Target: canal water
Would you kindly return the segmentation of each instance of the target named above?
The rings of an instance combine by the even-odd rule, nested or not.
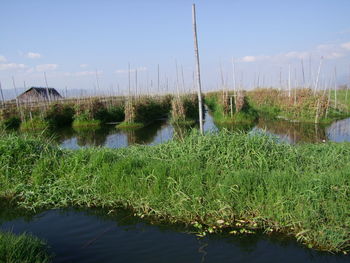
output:
[[[179,127],[171,125],[165,120],[158,120],[152,124],[143,128],[136,130],[121,130],[116,128],[115,125],[105,125],[97,129],[77,129],[69,128],[55,131],[54,137],[63,148],[75,149],[83,147],[99,146],[113,148],[117,148],[126,147],[130,145],[141,144],[152,145],[162,143],[172,139],[175,134],[182,136],[192,128],[190,127]],[[205,132],[215,131],[225,128],[232,131],[237,130],[248,132],[264,132],[279,137],[281,141],[292,143],[305,143],[307,142],[314,143],[330,141],[339,142],[350,141],[350,118],[334,122],[329,125],[322,125],[310,123],[296,123],[280,120],[268,120],[260,119],[257,123],[249,125],[239,125],[219,126],[215,125],[210,114],[206,113],[204,127]]]
[[[29,232],[47,241],[55,255],[54,262],[179,262],[282,262],[349,262],[349,256],[337,255],[311,250],[299,244],[293,239],[284,237],[259,234],[244,236],[234,236],[227,234],[220,234],[210,235],[204,238],[200,238],[181,225],[167,225],[157,224],[134,217],[129,211],[119,210],[108,215],[108,211],[100,210],[76,210],[72,209],[62,210],[51,210],[31,215],[3,208],[0,213],[0,230],[10,230],[15,233]]]

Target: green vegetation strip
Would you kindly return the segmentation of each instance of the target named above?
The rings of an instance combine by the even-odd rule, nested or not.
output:
[[[31,235],[27,234],[15,235],[9,232],[0,232],[0,262],[4,262],[13,263],[17,262],[28,263],[41,263],[50,262],[52,258],[48,251],[48,248],[45,242]]]
[[[350,143],[305,144],[294,146],[277,142],[271,137],[221,131],[216,134],[210,134],[203,136],[193,133],[182,141],[173,140],[165,144],[151,147],[138,146],[115,150],[102,148],[81,149],[76,151],[64,150],[40,139],[10,135],[2,135],[0,141],[0,198],[16,201],[19,206],[31,209],[38,208],[56,208],[72,206],[113,208],[120,207],[131,208],[141,216],[149,216],[170,222],[183,222],[193,225],[203,234],[227,228],[232,234],[239,232],[251,232],[257,229],[263,229],[267,232],[280,232],[295,236],[298,241],[318,249],[344,253],[350,249]]]

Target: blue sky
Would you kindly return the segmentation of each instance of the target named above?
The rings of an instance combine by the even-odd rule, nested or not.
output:
[[[196,2],[200,53],[204,90],[214,89],[221,83],[220,72],[221,66],[226,84],[232,85],[232,58],[234,58],[236,71],[236,81],[243,84],[248,88],[257,82],[257,78],[266,85],[278,85],[281,71],[283,84],[287,79],[289,65],[299,84],[302,80],[301,62],[303,58],[306,78],[315,79],[321,56],[323,56],[321,79],[324,83],[333,82],[335,66],[339,84],[348,81],[350,72],[350,0],[295,0],[291,1],[263,0],[234,0],[230,1],[218,0],[199,0],[195,1],[181,0],[130,0],[126,1],[98,0],[54,0],[50,1],[30,0],[13,0],[0,2],[0,78],[3,88],[12,88],[12,76],[18,86],[23,86],[24,80],[27,86],[45,86],[43,72],[46,72],[49,86],[73,89],[96,89],[96,70],[98,74],[100,90],[115,89],[126,90],[128,62],[138,73],[139,89],[146,90],[146,85],[155,87],[157,79],[157,65],[160,64],[161,86],[165,87],[167,79],[169,88],[173,90],[176,79],[176,62],[180,81],[183,68],[185,86],[191,88],[194,63],[191,3]],[[311,56],[311,73],[309,71]]]

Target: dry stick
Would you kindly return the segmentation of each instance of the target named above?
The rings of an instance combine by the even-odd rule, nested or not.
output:
[[[99,93],[100,91],[99,81],[97,69],[95,71],[96,78],[97,90]]]
[[[160,93],[160,68],[158,63],[157,68],[157,85],[158,93]]]
[[[15,80],[13,76],[12,78],[13,86],[15,91],[16,101],[16,105],[17,109],[21,116],[22,121],[23,119],[22,112],[21,112],[19,103],[18,98],[17,87],[16,89]]]
[[[291,66],[289,63],[288,81],[288,96],[290,99],[291,95]]]
[[[203,128],[203,122],[202,103],[201,85],[200,70],[199,54],[198,47],[197,32],[196,23],[196,19],[195,4],[193,4],[192,7],[192,20],[193,24],[194,42],[194,49],[196,61],[197,80],[198,94],[199,117],[200,127],[200,131],[202,135],[204,133]]]
[[[304,87],[305,85],[305,77],[304,66],[303,59],[301,59],[301,64],[302,72],[303,82],[302,86]]]
[[[232,71],[233,85],[234,101],[236,105],[236,83],[235,70],[235,66],[234,59],[232,56]]]
[[[349,88],[350,84],[350,71],[349,72],[349,82],[346,89],[345,99],[345,103],[347,103],[348,93],[348,91],[350,87]],[[348,112],[350,109],[350,107],[348,107]],[[348,68],[350,69],[350,67]]]
[[[311,55],[310,53],[309,60],[309,88],[311,88],[312,82],[312,65],[311,67],[312,63],[311,59]]]
[[[226,101],[225,85],[224,81],[223,72],[222,66],[222,62],[220,60],[220,72],[221,82],[222,96],[222,100],[224,104],[224,108],[226,104],[225,100]]]
[[[337,74],[336,67],[334,67],[334,83],[335,87],[334,85],[335,91],[335,109],[337,109]]]
[[[297,96],[296,92],[297,94],[297,85],[298,87],[297,79],[297,75],[295,67],[294,70],[294,74],[295,72],[294,76],[295,74],[294,85],[294,105],[296,105],[296,100]]]
[[[279,84],[280,88],[280,92],[283,88],[282,81],[282,68],[280,67],[279,83],[280,85]]]
[[[48,99],[48,103],[52,102],[51,101],[51,98],[49,93],[48,84],[46,76],[46,72],[44,72],[44,76],[46,87],[46,91]]]
[[[314,91],[314,95],[316,94],[318,87],[319,77],[322,64],[323,58],[324,57],[321,57],[319,66],[317,75],[315,85]]]
[[[186,93],[185,89],[185,85],[184,74],[183,67],[181,64],[181,69],[182,83],[182,88],[184,93]]]
[[[5,102],[2,89],[1,80],[0,82],[0,92],[2,101],[2,105],[5,106]]]
[[[176,73],[176,87],[178,98],[180,99],[179,84],[178,69],[177,61],[175,59]]]
[[[136,98],[138,95],[138,78],[137,69],[135,69],[135,92]]]

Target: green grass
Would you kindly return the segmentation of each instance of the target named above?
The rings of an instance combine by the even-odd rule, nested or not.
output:
[[[350,250],[350,143],[305,144],[294,146],[277,142],[271,137],[221,131],[216,134],[209,134],[203,136],[193,133],[182,141],[174,140],[158,146],[136,146],[117,150],[101,148],[82,149],[75,151],[63,150],[47,142],[34,138],[5,135],[0,138],[0,197],[17,202],[18,206],[28,208],[99,207],[114,208],[119,207],[130,208],[141,216],[151,216],[167,222],[184,222],[197,227],[202,234],[225,228],[229,231],[262,229],[268,232],[275,231],[295,236],[298,241],[319,249],[337,252]]]
[[[37,130],[44,130],[48,128],[49,127],[49,123],[43,119],[39,117],[34,117],[33,119],[25,121],[22,122],[20,126],[20,130],[24,131]]]
[[[337,102],[341,104],[346,107],[348,112],[350,111],[350,90],[348,90],[348,92],[345,90],[337,90]],[[334,90],[332,90],[331,97],[331,98],[334,102],[335,98],[335,94]],[[347,95],[346,97],[346,93],[348,93]]]
[[[101,125],[101,121],[99,120],[81,120],[77,119],[73,121],[72,126],[74,128],[84,128],[93,127],[97,127]]]
[[[123,121],[125,122],[122,122],[116,125],[117,128],[122,129],[137,129],[142,128],[146,125],[144,123],[140,123],[134,122],[131,123],[127,122]]]
[[[51,261],[52,255],[49,254],[47,244],[43,241],[31,235],[27,234],[15,235],[9,232],[0,232],[0,262],[13,263],[21,262],[22,263],[43,263]]]

